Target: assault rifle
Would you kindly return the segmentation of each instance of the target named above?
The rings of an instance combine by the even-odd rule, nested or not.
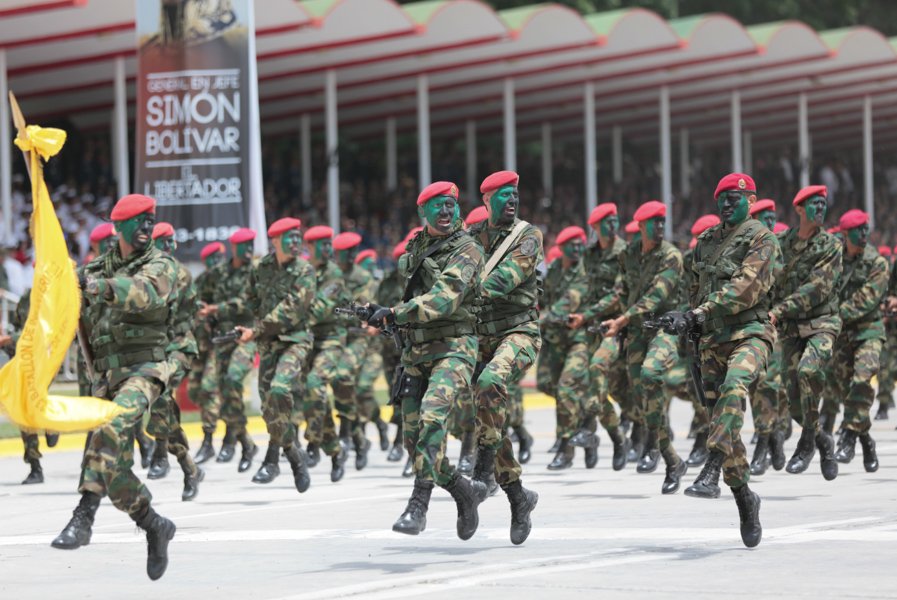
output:
[[[677,335],[681,338],[685,338],[688,357],[689,368],[695,392],[702,405],[708,407],[704,391],[702,374],[700,368],[700,351],[699,342],[701,334],[701,326],[703,321],[691,323],[685,317],[685,313],[678,311],[670,311],[657,318],[651,313],[643,322],[643,328],[647,330],[662,330],[667,333]]]
[[[213,345],[221,345],[236,342],[241,337],[241,333],[237,329],[233,329],[217,336],[212,337],[211,341]]]
[[[360,305],[354,302],[344,306],[336,307],[334,310],[335,314],[352,316],[375,327],[379,328],[381,335],[392,338],[396,348],[399,352],[403,349],[403,345],[399,328],[394,324],[370,324],[369,320],[380,306],[374,304],[364,305]]]

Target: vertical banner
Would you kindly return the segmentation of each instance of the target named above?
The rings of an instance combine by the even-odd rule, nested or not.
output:
[[[253,10],[252,0],[136,0],[139,68],[137,84],[136,191],[157,199],[157,218],[174,224],[181,257],[193,261],[206,243],[226,240],[233,231],[248,224],[264,227],[261,168],[253,169],[253,153],[260,153],[258,119]]]

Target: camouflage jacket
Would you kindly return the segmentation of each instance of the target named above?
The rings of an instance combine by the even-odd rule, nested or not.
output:
[[[83,267],[84,276],[98,280],[99,295],[82,294],[82,321],[86,324],[88,343],[93,353],[94,369],[98,375],[104,374],[110,390],[131,376],[142,376],[156,379],[166,386],[171,372],[166,362],[170,330],[174,320],[172,308],[177,302],[178,267],[175,259],[150,245],[145,251],[133,254],[126,259],[122,257],[116,244],[108,251]],[[100,389],[101,394],[109,391]]]
[[[613,243],[606,251],[597,243],[586,251],[585,262],[589,285],[589,292],[583,312],[585,325],[593,321],[610,317],[620,312],[620,306],[614,291],[621,278],[621,265],[620,256],[626,247],[626,241],[616,236]]]
[[[317,285],[314,268],[302,258],[296,258],[283,265],[278,263],[276,256],[269,254],[262,258],[254,268],[250,277],[250,285],[247,303],[255,318],[254,333],[260,344],[269,344],[277,340],[294,343],[311,341],[312,337],[310,323],[310,308],[316,296]]]
[[[735,227],[722,224],[711,227],[700,235],[690,262],[690,304],[704,312],[706,316],[701,343],[714,345],[758,336],[774,345],[777,335],[768,315],[771,305],[771,291],[780,250],[774,234],[762,223],[754,219],[749,219]]]
[[[640,328],[642,321],[651,314],[659,316],[668,311],[675,309],[678,303],[678,288],[682,273],[682,254],[666,240],[647,253],[643,253],[640,240],[628,244],[626,248],[620,255],[622,270],[619,283],[615,289],[615,294],[624,314],[636,328]]]
[[[224,333],[238,325],[247,327],[251,327],[253,323],[253,314],[247,302],[253,265],[247,262],[238,267],[234,267],[232,261],[214,266],[214,277],[217,281],[214,292],[214,302],[219,309],[216,316],[217,326],[217,331]]]
[[[542,318],[543,336],[549,343],[560,346],[566,346],[576,343],[584,343],[586,339],[586,327],[581,327],[575,330],[567,327],[567,319],[569,315],[580,311],[584,301],[588,298],[589,291],[588,278],[583,259],[568,268],[563,268],[562,259],[557,259],[558,273],[546,289],[546,303],[547,307]]]
[[[196,289],[197,299],[197,303],[202,302],[206,304],[214,304],[215,292],[219,277],[224,272],[218,269],[213,268],[204,270],[194,281],[194,285]],[[211,316],[204,320],[195,319],[193,332],[197,343],[199,355],[203,356],[210,352],[212,348],[211,341],[212,325],[216,320],[215,316]]]
[[[503,336],[513,333],[524,333],[539,336],[538,309],[539,285],[537,267],[542,260],[542,232],[532,224],[527,225],[491,272],[481,283],[482,305],[478,314],[478,335]],[[513,223],[500,227],[489,227],[488,220],[472,227],[469,233],[480,245],[484,253],[484,261],[488,262],[510,233],[522,221],[515,219]]]
[[[401,302],[405,282],[397,269],[388,273],[380,283],[377,290],[376,299],[376,303],[382,306],[391,307]]]
[[[173,318],[169,332],[170,341],[166,350],[174,360],[181,361],[184,365],[184,369],[189,368],[189,362],[198,355],[197,342],[193,332],[197,306],[197,296],[192,276],[187,268],[181,263],[175,259],[178,267],[177,286],[177,299],[171,306]]]
[[[798,228],[792,228],[782,234],[780,241],[784,267],[776,280],[772,312],[780,322],[779,328],[781,335],[806,337],[821,332],[828,332],[837,336],[840,330],[841,322],[838,311],[837,287],[842,268],[842,244],[832,235],[821,229],[808,240],[798,238]]]
[[[346,286],[351,301],[361,304],[375,302],[377,293],[378,283],[372,274],[364,268],[353,264],[348,272],[344,272]],[[351,316],[345,316],[343,321],[347,328],[347,343],[357,340],[362,337],[371,338],[359,326],[358,320]]]
[[[425,230],[419,233],[408,243],[407,253],[399,259],[399,271],[407,281],[403,296],[403,302],[394,307],[396,323],[403,327],[404,350],[402,360],[405,365],[415,365],[443,358],[456,357],[475,364],[478,345],[476,330],[475,304],[479,299],[479,278],[484,264],[482,248],[465,232],[460,230],[460,223],[447,242],[442,242],[443,238],[432,236]],[[440,247],[428,257],[421,259],[431,245],[440,242]]]
[[[346,338],[345,321],[334,312],[334,308],[350,303],[350,294],[346,286],[342,271],[333,261],[329,261],[315,269],[316,285],[316,293],[310,308],[312,330],[314,335],[315,346],[319,347],[327,341],[334,342],[344,345]]]
[[[888,262],[871,244],[867,244],[863,252],[853,257],[845,251],[843,257],[843,269],[838,288],[839,306],[839,314],[842,320],[842,335],[848,335],[853,342],[872,339],[885,339],[885,332],[880,305],[886,298],[889,275]]]

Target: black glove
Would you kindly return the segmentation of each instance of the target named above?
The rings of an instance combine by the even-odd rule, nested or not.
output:
[[[688,310],[683,317],[685,330],[684,328],[683,332],[696,333],[700,333],[702,329],[702,326],[706,318],[705,313],[694,310]]]
[[[665,333],[672,335],[679,335],[685,325],[684,320],[684,313],[677,311],[671,311],[664,314],[659,320],[661,328]]]
[[[376,306],[376,307],[368,320],[368,324],[373,327],[390,326],[395,324],[395,316],[389,307]],[[371,305],[371,309],[375,307],[375,305]]]

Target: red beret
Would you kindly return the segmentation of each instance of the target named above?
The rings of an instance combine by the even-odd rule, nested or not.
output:
[[[465,224],[469,226],[485,221],[488,217],[488,212],[485,206],[479,206],[470,211],[465,220]]]
[[[92,243],[96,243],[106,239],[115,235],[116,232],[112,223],[103,223],[97,226],[90,232],[89,241]]]
[[[418,226],[410,230],[406,236],[403,241],[407,242],[409,241],[419,233],[424,230],[422,226]]]
[[[279,236],[288,231],[301,228],[301,219],[287,217],[286,218],[282,218],[272,223],[267,232],[267,235],[272,238]]]
[[[313,241],[332,238],[334,233],[332,228],[325,226],[320,225],[309,228],[304,235],[304,241],[308,242]]]
[[[591,213],[588,222],[589,225],[593,225],[604,219],[605,217],[618,214],[616,204],[612,203],[602,203],[595,208]]]
[[[825,230],[830,234],[836,234],[841,232],[841,227],[839,226],[835,226]]]
[[[774,227],[773,229],[773,233],[777,234],[782,233],[786,231],[788,231],[789,227],[784,223],[780,222],[777,222]]]
[[[666,206],[661,202],[654,200],[643,203],[637,210],[634,215],[634,221],[641,222],[657,217],[666,217]]]
[[[869,219],[868,214],[861,210],[857,209],[852,209],[842,215],[839,221],[839,227],[842,231],[858,227],[868,223]]]
[[[372,249],[368,249],[361,252],[355,257],[354,262],[355,264],[359,264],[368,258],[372,259],[376,261],[377,257],[377,252]]]
[[[546,263],[551,264],[555,260],[562,256],[562,251],[558,245],[553,245],[549,250],[546,256]]]
[[[510,171],[498,171],[488,176],[482,183],[480,187],[480,192],[483,194],[499,189],[500,187],[508,185],[517,186],[519,182],[519,176],[516,172]]]
[[[878,249],[879,253],[883,256],[890,256],[892,255],[892,251],[890,247],[886,245],[882,245],[884,246],[879,246]]]
[[[393,248],[392,255],[394,260],[398,260],[398,258],[402,256],[406,251],[407,246],[407,242],[403,241],[398,244]]]
[[[708,214],[700,217],[696,220],[691,229],[691,234],[695,236],[699,235],[708,229],[721,223],[719,216]]]
[[[159,222],[155,224],[152,233],[152,239],[157,239],[161,237],[170,237],[174,236],[175,232],[173,227],[170,223],[164,222]]]
[[[229,237],[229,242],[233,244],[239,244],[249,242],[254,240],[256,236],[256,232],[252,229],[248,228],[240,228]]]
[[[689,244],[689,249],[694,249],[697,245],[698,241],[696,237],[692,237]]]
[[[587,241],[587,236],[584,230],[578,226],[571,226],[562,230],[558,235],[556,239],[556,244],[560,246],[574,239],[579,239],[583,242]]]
[[[723,192],[733,190],[740,191],[756,192],[756,186],[754,181],[749,175],[742,173],[731,173],[722,178],[719,182],[714,193],[714,200]]]
[[[637,221],[633,220],[625,226],[624,231],[629,234],[633,234],[639,232],[639,227]]]
[[[335,237],[333,240],[333,246],[334,250],[345,250],[350,249],[360,244],[362,240],[362,236],[354,232],[343,232]]]
[[[225,248],[223,244],[219,242],[214,242],[204,246],[200,254],[201,260],[204,260],[213,254],[218,253],[225,253]]]
[[[805,200],[810,197],[818,195],[823,197],[827,197],[827,188],[823,185],[811,185],[800,190],[795,197],[793,201],[793,205],[796,206],[800,204]]]
[[[110,215],[111,221],[123,221],[143,213],[148,212],[155,214],[156,202],[154,199],[140,194],[131,194],[123,197],[116,203]]]
[[[754,215],[760,212],[767,211],[776,211],[776,206],[774,201],[770,199],[761,199],[752,205],[749,210],[749,214],[753,216]]]
[[[453,182],[440,181],[431,184],[424,188],[417,200],[417,205],[420,206],[424,204],[431,199],[438,196],[451,196],[457,200],[459,194],[457,186]]]

